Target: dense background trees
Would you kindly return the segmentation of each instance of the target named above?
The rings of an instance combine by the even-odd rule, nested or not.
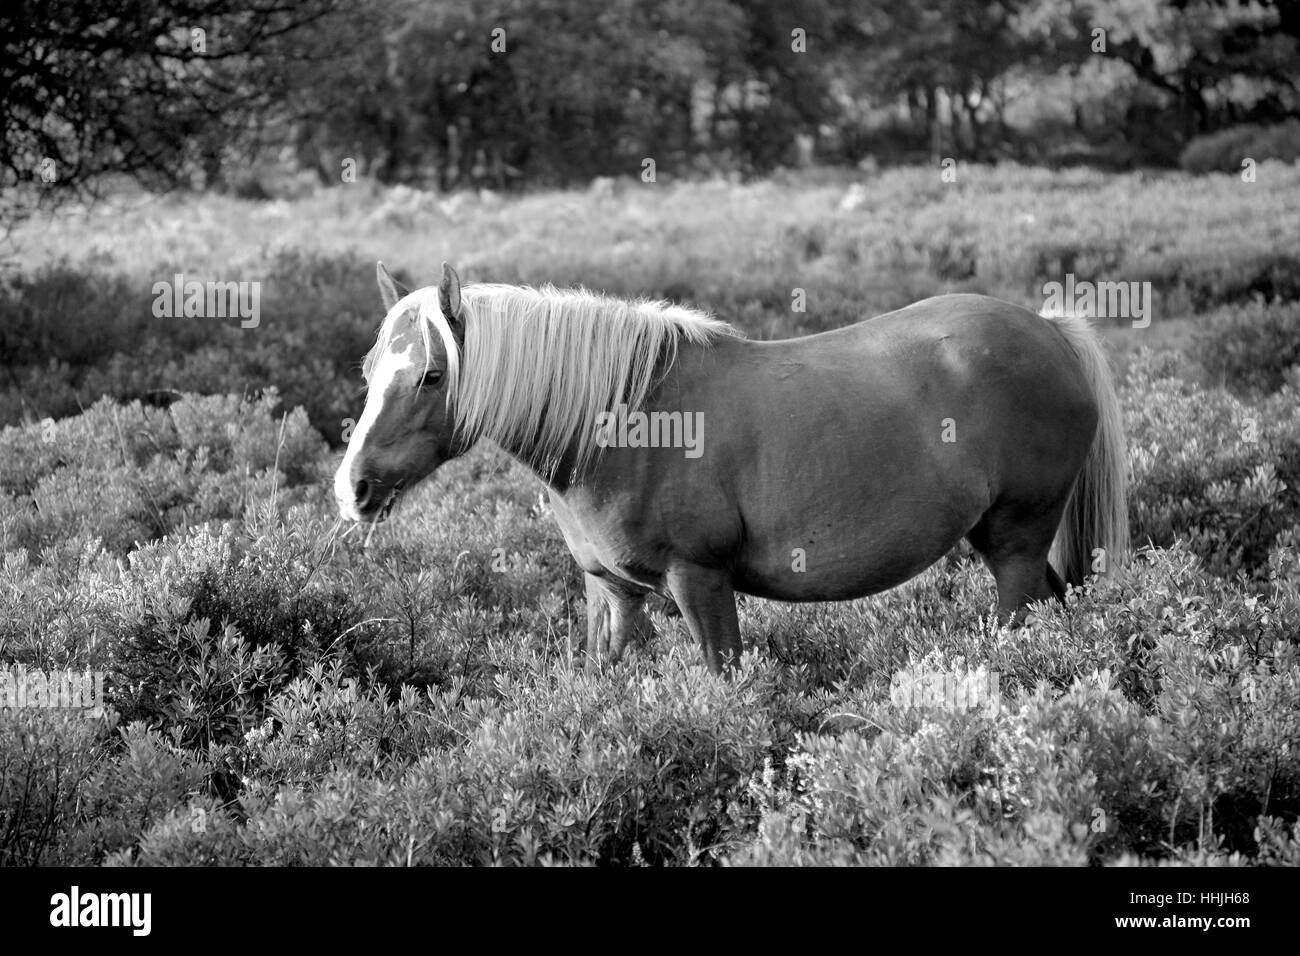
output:
[[[312,169],[325,181],[338,181],[346,166],[383,181],[441,186],[551,184],[639,172],[646,157],[663,170],[761,172],[786,163],[948,155],[985,159],[1009,156],[1040,161],[1084,159],[1114,165],[1173,163],[1192,140],[1241,123],[1267,126],[1296,115],[1300,97],[1300,5],[1282,0],[902,0],[664,0],[304,0],[17,0],[0,12],[3,183],[81,184],[106,171],[203,186],[249,185],[250,159]]]
[[[216,184],[232,158],[222,153],[275,122],[282,107],[293,100],[292,82],[306,77],[299,65],[314,61],[318,71],[336,54],[346,26],[350,0],[199,0],[11,0],[0,12],[0,106],[4,127],[0,150],[0,174],[5,185],[24,182],[83,184],[104,172],[124,172],[146,180],[176,181],[196,167]]]

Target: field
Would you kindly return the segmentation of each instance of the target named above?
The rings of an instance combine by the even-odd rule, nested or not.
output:
[[[587,192],[436,195],[358,185],[261,203],[209,196],[121,196],[22,224],[0,294],[5,380],[0,383],[0,661],[8,673],[87,670],[104,674],[107,717],[29,706],[0,717],[0,864],[1160,864],[1300,865],[1300,166],[1261,163],[1257,179],[964,166],[953,183],[926,169],[785,175],[759,182],[599,183]],[[586,627],[582,584],[534,478],[497,450],[479,447],[419,488],[371,538],[338,524],[327,482],[363,400],[359,363],[380,318],[375,259],[415,286],[430,283],[445,258],[468,280],[569,284],[698,304],[761,338],[832,329],[943,291],[981,291],[1039,309],[1044,283],[1065,277],[1151,282],[1156,310],[1149,328],[1099,319],[1118,371],[1133,469],[1134,559],[1012,630],[994,625],[992,578],[963,548],[898,590],[847,604],[797,606],[742,599],[743,665],[730,682],[709,676],[671,603],[653,605],[656,636],[621,665],[585,668],[573,648]],[[154,318],[151,287],[175,276],[261,282],[261,320]],[[943,684],[980,693],[900,693]]]

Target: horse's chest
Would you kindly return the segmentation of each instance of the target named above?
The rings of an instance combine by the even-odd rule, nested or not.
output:
[[[612,574],[651,586],[658,586],[656,582],[662,571],[650,558],[654,549],[646,539],[651,535],[642,522],[629,522],[613,507],[598,508],[583,500],[575,500],[553,493],[551,497],[553,512],[567,544],[577,563],[590,574]]]
[[[579,565],[588,573],[614,576],[653,590],[662,590],[668,568],[684,560],[708,564],[721,555],[733,554],[738,543],[735,522],[727,522],[725,504],[702,507],[713,499],[702,491],[686,507],[678,502],[677,496],[660,489],[635,496],[599,496],[580,493],[563,495],[553,492],[551,497],[554,514],[569,548]]]

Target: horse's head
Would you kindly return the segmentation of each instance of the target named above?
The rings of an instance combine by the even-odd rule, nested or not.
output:
[[[342,516],[353,520],[375,522],[387,517],[399,495],[464,450],[455,442],[455,420],[451,402],[459,375],[464,335],[459,278],[445,263],[439,287],[407,292],[379,262],[377,269],[379,287],[387,314],[375,346],[365,361],[368,390],[365,408],[348,441],[347,451],[335,476],[335,495]]]

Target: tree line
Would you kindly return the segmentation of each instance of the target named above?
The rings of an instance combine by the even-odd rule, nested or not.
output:
[[[77,186],[106,173],[127,173],[148,183],[226,187],[255,157],[277,157],[336,182],[350,169],[378,180],[436,186],[561,184],[638,171],[647,156],[662,170],[760,173],[789,164],[948,156],[1037,161],[1083,157],[1116,164],[1171,163],[1194,138],[1242,123],[1272,124],[1296,115],[1300,94],[1300,4],[1283,0],[670,0],[299,0],[11,0],[0,13],[0,109],[4,117],[0,185]]]

